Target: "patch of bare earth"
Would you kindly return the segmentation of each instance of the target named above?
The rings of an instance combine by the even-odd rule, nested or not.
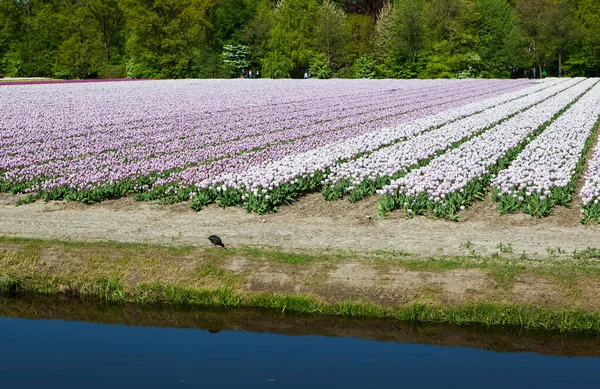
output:
[[[137,202],[131,198],[106,201],[92,205],[69,202],[39,202],[15,207],[13,196],[6,194],[0,195],[0,235],[78,241],[112,241],[207,246],[211,244],[206,238],[213,234],[219,235],[228,246],[265,246],[278,247],[284,250],[305,249],[334,249],[369,252],[398,250],[427,256],[441,254],[467,254],[463,246],[468,242],[477,254],[497,253],[499,243],[511,245],[515,255],[525,253],[529,256],[546,255],[546,248],[560,248],[568,252],[600,245],[600,227],[580,225],[578,208],[558,207],[554,215],[541,219],[524,214],[499,215],[493,202],[489,199],[476,203],[462,215],[461,223],[423,217],[407,218],[400,212],[393,212],[387,219],[377,216],[377,195],[353,204],[344,199],[328,202],[318,193],[303,197],[293,204],[280,207],[279,212],[267,215],[252,214],[239,207],[222,209],[215,205],[209,205],[196,214],[186,203],[165,206],[155,202]]]
[[[370,300],[387,306],[402,306],[418,300],[436,303],[440,302],[449,306],[457,306],[468,300],[472,300],[474,291],[484,291],[487,282],[485,273],[479,270],[451,270],[442,272],[424,271],[418,271],[386,267],[384,271],[362,263],[341,263],[329,276],[329,287],[336,292],[332,294],[351,299],[359,299],[368,296]]]

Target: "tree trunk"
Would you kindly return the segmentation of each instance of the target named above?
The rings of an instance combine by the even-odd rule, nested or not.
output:
[[[559,51],[558,56],[558,77],[562,77],[562,55],[561,51]]]

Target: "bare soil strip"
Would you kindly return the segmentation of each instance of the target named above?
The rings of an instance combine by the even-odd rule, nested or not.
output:
[[[213,204],[196,213],[187,204],[161,205],[155,202],[137,202],[131,198],[107,201],[93,205],[63,202],[39,202],[16,207],[13,196],[0,193],[0,235],[75,241],[110,241],[184,245],[210,246],[207,236],[219,235],[227,246],[268,246],[286,250],[332,249],[363,252],[398,251],[426,256],[437,255],[463,255],[469,253],[488,255],[499,252],[499,245],[509,246],[515,256],[525,253],[528,257],[546,257],[550,253],[570,253],[590,247],[600,247],[600,226],[585,226],[581,224],[579,210],[574,208],[557,207],[554,215],[540,219],[522,213],[500,216],[491,199],[476,203],[463,214],[461,223],[422,217],[408,219],[400,212],[393,212],[390,217],[381,219],[377,214],[377,195],[351,205],[346,199],[327,203],[319,193],[303,197],[294,204],[281,207],[278,213],[266,215],[251,214],[238,207],[222,209]]]

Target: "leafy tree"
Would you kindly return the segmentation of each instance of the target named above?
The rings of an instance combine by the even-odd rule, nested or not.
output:
[[[371,16],[356,14],[348,14],[346,18],[345,45],[346,61],[351,65],[358,57],[372,53],[372,41],[374,33],[374,29],[375,25],[374,20]]]
[[[342,62],[345,63],[345,55],[344,51],[345,41],[345,37],[346,15],[343,9],[329,0],[324,0],[318,11],[317,18],[317,46],[318,50],[326,54],[329,67],[337,68]]]
[[[0,64],[8,76],[52,76],[52,69],[53,55],[61,41],[60,27],[54,19],[59,10],[59,4],[50,1],[38,0],[14,0],[10,1],[0,1],[0,27],[2,31],[0,35]]]
[[[581,35],[580,44],[576,53],[572,53],[565,65],[566,70],[570,75],[590,76],[594,75],[596,76],[600,75],[600,34],[597,33],[600,31],[600,3],[596,0],[579,0],[576,16],[577,23],[581,30]]]
[[[354,63],[354,76],[357,78],[362,78],[371,79],[375,77],[375,61],[368,56],[364,55],[357,59]]]
[[[332,72],[330,65],[330,60],[328,56],[324,53],[318,53],[310,60],[309,67],[312,75],[317,78],[322,79],[326,79],[331,78]]]
[[[319,9],[317,0],[280,0],[276,6],[273,15],[274,24],[270,32],[268,45],[269,51],[266,56],[262,59],[264,76],[277,78],[294,76],[300,77],[309,65],[309,61],[316,55],[315,44],[317,28],[316,22]]]
[[[422,75],[426,77],[452,77],[457,74],[461,73],[469,67],[469,61],[473,56],[473,49],[475,38],[473,33],[476,15],[474,11],[474,0],[430,0],[425,7],[424,13],[428,32],[429,48],[430,52],[426,69]]]
[[[557,63],[557,74],[560,78],[563,74],[563,62],[568,46],[574,42],[580,35],[580,30],[575,18],[575,11],[572,0],[549,0],[549,4],[546,8],[546,18],[543,31],[543,38],[545,39],[549,53]]]
[[[248,45],[250,53],[250,61],[252,66],[260,67],[262,58],[265,58],[269,52],[268,45],[270,34],[274,24],[274,13],[271,8],[270,0],[263,0],[257,4],[254,18],[248,23],[242,33],[244,42]]]
[[[84,0],[65,2],[60,12],[56,16],[56,22],[61,26],[62,40],[54,56],[53,72],[56,77],[63,78],[94,78],[99,76],[108,65],[110,57],[110,49],[108,43],[108,34],[105,36],[97,19],[89,9],[90,3]]]
[[[390,75],[390,53],[393,45],[394,37],[394,31],[398,16],[396,8],[390,3],[386,2],[378,14],[374,32],[373,45],[374,54],[377,64],[377,69],[380,76],[389,77]]]
[[[424,4],[424,0],[399,0],[396,5],[398,15],[394,33],[397,43],[396,49],[400,51],[412,62],[416,62],[426,43],[425,38],[426,30],[423,16]]]
[[[214,7],[209,9],[209,13],[212,26],[211,31],[211,41],[210,43],[214,50],[219,51],[224,45],[229,43],[238,44],[243,42],[243,31],[254,16],[256,11],[257,2],[252,0],[219,0]]]
[[[484,75],[494,77],[509,77],[511,71],[524,66],[526,52],[525,45],[519,26],[519,21],[513,7],[505,0],[477,0],[475,6],[475,12],[477,16],[475,37],[476,43],[474,50],[480,57]]]
[[[124,43],[122,37],[122,31],[124,27],[124,18],[123,13],[119,5],[118,0],[81,0],[83,6],[91,16],[94,25],[101,33],[101,40],[105,58],[107,63],[110,63],[113,58],[118,57],[122,54],[122,50]]]
[[[521,76],[534,67],[538,76],[545,70],[554,75],[600,76],[600,0],[352,0],[143,0],[0,0],[0,73],[10,76],[117,77],[125,73],[132,77],[226,77],[237,74],[242,63],[271,77],[301,77],[310,66],[322,77],[370,77],[371,62],[377,77],[498,77]]]
[[[393,28],[393,43],[390,48],[390,54],[392,57],[393,76],[403,78],[413,78],[417,76],[421,70],[422,65],[421,56],[426,47],[427,42],[426,37],[426,29],[424,17],[425,0],[398,0],[395,5],[397,16]]]
[[[579,34],[579,29],[575,22],[575,13],[572,0],[518,0],[517,9],[521,23],[521,28],[527,40],[529,52],[538,71],[539,77],[544,69],[552,63],[556,63],[557,75],[562,75],[562,67],[563,59],[567,46],[576,40]]]
[[[194,63],[202,56],[202,49],[209,50],[206,35],[210,25],[207,14],[207,10],[210,5],[207,0],[122,0],[121,5],[126,16],[128,24],[129,34],[126,44],[126,51],[129,58],[128,69],[129,76],[140,77],[176,78],[194,76],[198,70]]]
[[[533,62],[533,66],[537,68],[537,76],[541,77],[542,69],[545,65],[547,53],[544,43],[543,34],[545,16],[543,11],[546,5],[546,0],[518,0],[516,9],[519,17],[521,30],[527,42],[527,50]]]
[[[235,77],[239,77],[241,73],[242,69],[248,68],[250,64],[249,59],[249,51],[247,46],[241,45],[236,45],[230,44],[224,46],[222,54],[224,64],[229,67],[231,76]]]

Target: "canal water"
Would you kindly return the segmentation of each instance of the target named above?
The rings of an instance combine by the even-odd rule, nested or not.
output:
[[[185,387],[204,388],[309,388],[427,388],[533,388],[600,387],[600,338],[592,336],[565,336],[542,333],[526,333],[508,329],[498,331],[438,326],[417,326],[396,321],[286,315],[248,310],[179,310],[168,307],[152,308],[129,305],[109,306],[70,300],[42,299],[19,299],[0,297],[0,388],[58,387],[63,388],[159,388]]]

